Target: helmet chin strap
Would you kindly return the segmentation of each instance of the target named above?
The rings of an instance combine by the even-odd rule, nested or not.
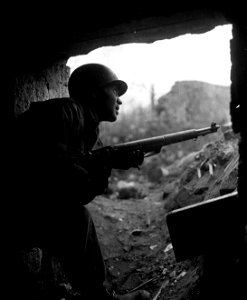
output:
[[[91,97],[92,102],[92,104],[90,100],[89,103],[88,107],[95,121],[95,122],[99,123],[101,122],[100,117],[100,113],[98,107],[99,109],[99,102],[97,98],[97,94],[95,93],[93,93]]]
[[[90,114],[92,119],[93,119],[95,123],[99,123],[101,122],[98,111],[98,103],[96,94],[92,94],[89,96],[87,96],[87,101],[82,101],[79,99],[75,100],[81,105],[84,111],[85,109]]]

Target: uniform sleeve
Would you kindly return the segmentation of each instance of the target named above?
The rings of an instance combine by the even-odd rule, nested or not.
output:
[[[26,200],[32,203],[33,199],[42,199],[39,205],[49,208],[57,208],[63,206],[66,212],[67,207],[75,208],[82,204],[84,205],[90,202],[98,195],[102,194],[108,185],[109,171],[102,166],[89,165],[87,161],[81,159],[81,154],[85,151],[84,120],[83,113],[75,102],[64,99],[55,99],[42,102],[32,103],[29,109],[17,119],[15,129],[15,140],[11,154],[11,172],[10,176],[14,175],[15,179],[16,190],[23,191]]]
[[[106,189],[108,185],[108,178],[110,175],[110,171],[102,165],[100,166],[91,165],[84,159],[82,159],[85,147],[84,142],[85,142],[84,129],[84,120],[83,113],[75,103],[68,102],[61,107],[61,111],[57,111],[58,115],[55,117],[57,118],[54,136],[56,137],[56,164],[60,180],[69,197],[74,201],[86,204],[90,202],[98,195],[103,193]]]

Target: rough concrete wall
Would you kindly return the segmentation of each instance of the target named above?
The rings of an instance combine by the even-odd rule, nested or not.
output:
[[[124,15],[124,10],[129,8],[121,6],[121,10],[117,16],[111,15],[107,20],[107,13],[103,15],[103,19],[97,19],[97,26],[94,19],[86,21],[86,26],[83,27],[84,18],[82,21],[81,17],[73,19],[73,42],[66,41],[65,45],[61,48],[61,52],[70,56],[85,54],[97,48],[104,46],[113,46],[128,43],[152,43],[158,40],[168,39],[176,37],[183,34],[192,33],[197,34],[206,32],[219,25],[227,24],[225,17],[220,13],[213,10],[196,9],[188,10],[188,8],[183,11],[179,5],[175,10],[171,8],[171,3],[169,3],[169,10],[163,8],[159,11],[157,6],[148,5],[149,9],[145,13],[142,18],[134,17],[134,14],[127,12]],[[157,9],[156,14],[152,15],[151,8]],[[106,20],[111,22],[104,26]],[[92,20],[95,26],[90,26]],[[142,7],[139,12],[143,10],[143,2]],[[83,29],[87,29],[86,33]]]
[[[67,84],[69,75],[69,69],[66,65],[66,60],[61,62],[57,62],[49,68],[45,69],[41,71],[37,71],[27,72],[20,75],[15,78],[14,87],[14,111],[15,115],[18,115],[29,107],[30,103],[33,102],[42,101],[57,97],[64,97],[68,96],[67,88]]]
[[[247,151],[246,146],[247,142],[246,115],[246,106],[247,90],[246,86],[247,70],[247,58],[246,54],[247,44],[247,28],[245,23],[241,22],[235,22],[233,25],[233,39],[231,42],[231,53],[232,65],[231,78],[232,82],[231,89],[231,102],[230,106],[233,128],[236,133],[240,131],[241,139],[239,145],[239,152],[240,156],[239,167],[239,182],[238,186],[240,195],[243,202],[244,209],[243,210],[245,220],[247,220],[246,211],[247,207],[247,203],[245,195],[246,193],[247,164],[247,157],[246,155]]]

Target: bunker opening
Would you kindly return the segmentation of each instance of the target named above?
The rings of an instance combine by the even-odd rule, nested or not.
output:
[[[87,55],[71,57],[67,64],[72,72],[79,65],[89,63],[100,63],[111,67],[119,78],[127,82],[128,90],[122,97],[122,107],[117,121],[113,124],[103,123],[101,127],[101,139],[105,145],[116,145],[187,130],[209,127],[213,121],[219,125],[219,130],[215,133],[162,147],[156,154],[146,158],[140,169],[120,170],[113,170],[108,190],[104,195],[98,197],[88,206],[94,217],[107,268],[107,274],[109,281],[119,293],[131,292],[142,285],[151,290],[154,296],[161,291],[160,299],[176,299],[188,290],[192,289],[194,293],[199,293],[199,286],[201,265],[198,256],[182,258],[182,262],[177,262],[169,230],[167,226],[166,217],[172,211],[235,192],[237,188],[238,168],[238,148],[239,136],[232,131],[230,109],[231,62],[230,53],[231,25],[224,25],[204,34],[186,35],[169,40],[158,41],[151,44],[126,44],[115,46],[98,48]]]

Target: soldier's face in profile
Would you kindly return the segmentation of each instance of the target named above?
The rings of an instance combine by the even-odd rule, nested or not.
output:
[[[120,106],[122,102],[119,97],[119,92],[116,86],[112,85],[107,85],[109,86],[104,87],[99,96],[98,103],[99,104],[98,111],[99,120],[102,121],[107,121],[112,122],[116,121],[119,113]]]

